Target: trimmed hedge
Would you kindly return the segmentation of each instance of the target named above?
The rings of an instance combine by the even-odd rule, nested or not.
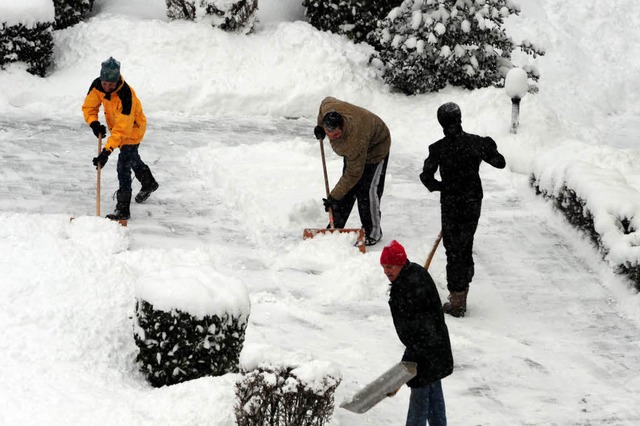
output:
[[[330,419],[334,409],[334,392],[342,380],[326,374],[320,381],[308,382],[296,375],[296,367],[287,366],[283,367],[267,366],[262,366],[255,370],[244,371],[241,379],[237,381],[235,393],[237,398],[237,403],[235,407],[237,426],[321,426],[327,423]]]
[[[32,74],[44,77],[48,68],[51,64],[54,44],[52,34],[54,24],[50,23],[38,23],[32,28],[28,28],[21,24],[7,27],[6,23],[1,23],[0,30],[0,68],[4,69],[8,63],[17,62],[25,62],[28,66],[27,71]]]
[[[93,9],[94,0],[53,0],[55,11],[55,21],[54,30],[63,29],[74,25],[84,20],[89,12]]]
[[[538,179],[534,174],[530,174],[530,185],[535,189],[536,194],[552,201],[554,208],[561,212],[569,223],[587,235],[599,251],[605,260],[609,252],[609,248],[603,243],[603,238],[596,229],[593,215],[588,209],[586,200],[579,197],[575,191],[564,184],[557,193],[553,193],[542,188]],[[627,276],[634,285],[636,289],[640,291],[640,264],[627,261],[613,265],[613,272]],[[627,235],[637,231],[631,227],[629,218],[618,218],[617,225],[623,235]]]
[[[239,371],[239,358],[243,345],[247,321],[247,317],[237,318],[227,314],[208,316],[198,319],[187,313],[176,310],[169,312],[154,309],[151,303],[138,299],[136,305],[137,326],[134,332],[134,339],[140,351],[136,359],[140,364],[141,370],[151,385],[158,387],[175,384],[206,376],[218,376]]]
[[[209,16],[211,19],[213,27],[217,27],[225,31],[231,31],[247,33],[251,32],[256,21],[256,15],[258,7],[258,0],[235,0],[231,4],[217,0],[165,0],[167,7],[167,15],[170,19],[195,20],[202,17],[202,14]]]

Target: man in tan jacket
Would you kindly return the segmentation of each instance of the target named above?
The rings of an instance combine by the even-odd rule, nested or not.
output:
[[[380,203],[382,197],[391,141],[390,133],[385,123],[376,115],[365,109],[329,96],[321,102],[314,134],[318,140],[328,136],[333,151],[343,158],[343,171],[342,176],[331,191],[327,199],[322,199],[326,210],[333,209],[335,228],[344,228],[354,205],[357,199],[359,216],[366,235],[365,242],[368,246],[376,244],[382,237]]]

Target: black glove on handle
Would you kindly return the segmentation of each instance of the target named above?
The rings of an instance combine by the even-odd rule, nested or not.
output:
[[[323,127],[318,125],[314,127],[314,134],[317,140],[318,139],[323,139],[326,135],[326,133]]]
[[[335,211],[338,206],[338,200],[334,199],[330,194],[328,198],[323,198],[323,203],[325,210],[325,212],[328,212],[330,208]]]
[[[105,148],[103,148],[100,154],[92,160],[93,164],[97,168],[99,164],[101,169],[102,168],[103,168],[107,161],[110,154],[110,152]]]
[[[95,136],[98,137],[101,135],[103,138],[106,137],[106,127],[96,120],[91,123],[90,126]]]

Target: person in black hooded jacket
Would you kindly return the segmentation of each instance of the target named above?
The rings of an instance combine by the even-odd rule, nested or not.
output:
[[[461,124],[461,110],[457,104],[451,102],[441,105],[437,112],[437,118],[443,129],[445,137],[429,146],[429,154],[424,163],[423,169],[419,179],[429,191],[440,191],[442,235],[447,261],[447,286],[450,293],[448,302],[443,305],[444,312],[456,317],[464,317],[466,310],[469,285],[474,275],[474,264],[472,254],[474,236],[480,216],[483,193],[479,170],[480,164],[484,161],[496,168],[503,169],[506,164],[504,157],[498,152],[496,143],[493,139],[463,132]],[[435,178],[435,172],[440,169],[440,181]]]
[[[389,304],[395,328],[399,338],[406,348],[401,361],[417,362],[417,375],[406,384],[412,389],[407,417],[406,426],[423,426],[427,424],[433,426],[446,424],[446,412],[441,379],[450,375],[453,370],[453,359],[448,331],[441,306],[441,302],[436,286],[427,270],[415,263],[408,261],[404,247],[394,240],[383,249],[380,260],[384,273],[391,282]]]

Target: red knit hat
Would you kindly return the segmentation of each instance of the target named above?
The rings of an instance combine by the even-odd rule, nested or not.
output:
[[[380,259],[380,264],[385,265],[392,265],[403,266],[407,261],[407,256],[404,247],[394,239],[389,245],[384,247]]]

